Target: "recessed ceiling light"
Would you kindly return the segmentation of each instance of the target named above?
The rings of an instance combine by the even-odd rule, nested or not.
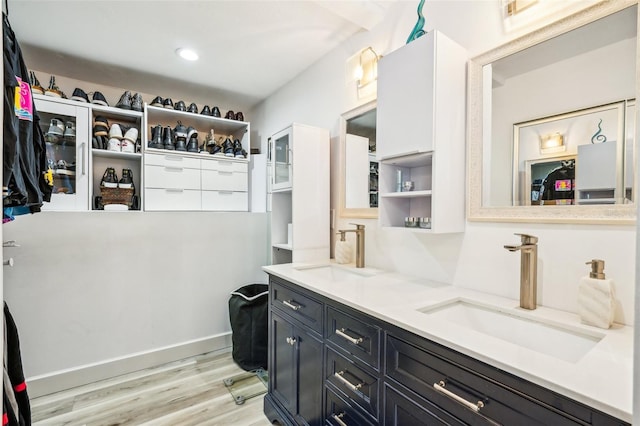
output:
[[[176,50],[176,53],[181,57],[186,60],[193,61],[198,60],[199,58],[198,54],[194,51],[190,49],[184,48],[180,48]]]

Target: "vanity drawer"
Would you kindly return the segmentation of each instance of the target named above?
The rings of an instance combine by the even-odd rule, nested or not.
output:
[[[230,170],[202,170],[202,189],[205,190],[241,191],[248,191],[248,174],[245,172],[238,172]]]
[[[330,389],[326,388],[325,409],[325,424],[329,425],[338,426],[348,425],[349,426],[370,426],[377,425],[377,422],[373,422],[363,416],[354,408]]]
[[[477,374],[468,368],[449,361],[440,354],[419,347],[390,335],[386,336],[386,356],[385,375],[397,381],[418,394],[468,423],[474,424],[537,425],[578,425],[591,424],[590,419],[579,419],[561,412],[526,395],[501,384],[495,380]],[[481,406],[477,411],[472,406]]]
[[[378,328],[332,307],[328,307],[327,312],[327,318],[326,339],[355,358],[377,370],[379,370],[380,344],[379,346],[381,330]]]
[[[200,170],[200,159],[187,157],[181,155],[171,154],[153,154],[145,153],[145,165],[151,165],[173,167],[187,168],[196,169]]]
[[[287,286],[282,285],[275,279],[271,277],[271,302],[272,306],[277,308],[291,317],[299,321],[322,335],[322,321],[323,305],[322,303],[295,290]]]
[[[365,412],[377,419],[378,418],[379,396],[379,381],[377,377],[368,373],[352,361],[342,356],[330,348],[328,348],[326,362],[326,382],[330,383],[338,389]]]
[[[202,209],[208,211],[248,211],[248,192],[222,191],[208,191],[202,190]]]
[[[179,189],[184,190],[188,189],[195,190],[200,190],[200,170],[197,169],[185,168],[179,165],[169,166],[145,165],[145,187],[150,188],[158,188]]]
[[[385,383],[384,390],[384,425],[393,426],[418,426],[449,425],[464,426],[467,424],[452,416],[431,403],[432,402],[422,400],[414,395],[407,396]]]
[[[145,193],[144,202],[146,211],[174,211],[178,210],[185,211],[196,211],[201,210],[201,196],[200,191],[194,190],[159,189],[152,189],[146,188]]]

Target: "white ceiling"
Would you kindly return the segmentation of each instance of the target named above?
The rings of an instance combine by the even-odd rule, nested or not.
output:
[[[211,97],[213,105],[221,99],[231,99],[238,108],[247,109],[268,96],[331,50],[356,33],[369,30],[382,19],[387,8],[397,0],[279,1],[210,0],[206,1],[174,0],[8,0],[9,20],[21,45],[27,67],[81,80],[164,96],[174,96],[177,87],[186,102],[191,97]],[[188,46],[199,52],[200,60],[189,63],[175,55],[175,49]]]

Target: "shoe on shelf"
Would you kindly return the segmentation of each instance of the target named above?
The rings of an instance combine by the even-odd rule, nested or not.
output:
[[[186,140],[190,140],[193,137],[198,137],[198,131],[194,127],[190,126],[186,129]]]
[[[108,167],[105,171],[100,185],[106,188],[117,188],[118,186],[118,179],[114,168],[112,167]]]
[[[237,112],[235,116],[235,120],[240,121],[244,121],[244,116],[242,112]]]
[[[176,103],[174,107],[174,110],[183,111],[183,112],[186,111],[186,107],[184,102],[181,100]]]
[[[212,148],[212,154],[220,156],[225,156],[224,147],[225,138],[222,136],[220,136],[213,147]],[[231,144],[231,149],[232,147],[232,142]]]
[[[131,110],[132,108],[132,99],[131,92],[129,91],[125,91],[121,96],[115,107],[127,110]]]
[[[121,152],[121,147],[122,143],[121,139],[115,138],[109,138],[107,146],[107,150],[110,151]]]
[[[148,147],[153,148],[159,149],[163,149],[162,132],[162,126],[159,124],[154,127],[151,128],[151,135],[152,135],[151,139],[148,144]]]
[[[134,127],[130,127],[126,132],[121,142],[121,152],[134,153],[136,152],[136,143],[138,136],[138,129]]]
[[[56,84],[55,80],[55,76],[52,75],[50,78],[49,87],[46,89],[44,94],[47,96],[62,98],[67,97],[64,94]]]
[[[126,130],[126,131],[123,137],[123,139],[125,139],[131,142],[135,143],[138,137],[139,132],[137,128],[135,127],[131,127]]]
[[[212,114],[210,114],[214,117],[218,117],[219,118],[221,117],[221,113],[218,107],[216,106],[214,106],[212,110]]]
[[[225,156],[229,157],[233,157],[235,156],[234,149],[234,145],[230,138],[228,136],[223,143],[222,148]]]
[[[102,116],[96,116],[94,119],[94,126],[99,125],[103,126],[108,128],[109,126],[108,119]]]
[[[231,110],[230,110],[226,113],[225,118],[228,119],[235,120],[235,113]]]
[[[32,89],[32,93],[37,94],[44,95],[44,89],[41,85],[34,72],[29,70],[31,89]]]
[[[201,113],[201,115],[210,116],[212,115],[210,107],[207,105],[205,105],[202,110]]]
[[[176,126],[174,130],[176,140],[182,139],[185,143],[186,142],[187,136],[187,128],[180,122],[182,121],[178,121]]]
[[[79,88],[75,88],[72,95],[71,99],[87,103],[89,102],[88,96],[87,95],[83,90]]]
[[[92,98],[91,103],[94,104],[105,106],[109,106],[104,95],[101,92],[97,91],[92,93]]]
[[[138,112],[142,112],[143,108],[143,101],[142,97],[139,93],[135,93],[132,98],[131,103],[131,109]]]
[[[52,118],[54,119],[51,119],[49,128],[46,135],[51,136],[62,137],[64,133],[65,129],[65,127],[64,123],[61,119],[57,118]]]
[[[75,139],[76,135],[75,123],[70,121],[66,123],[65,130],[63,136],[65,140],[71,140]]]
[[[150,105],[152,106],[159,107],[163,107],[163,100],[160,96],[156,96],[152,101]]]
[[[181,138],[177,138],[176,136],[175,141],[175,150],[178,151],[185,152],[187,151],[186,146],[186,141]]]
[[[241,143],[239,139],[235,139],[233,143],[234,156],[237,158],[244,158],[247,156],[242,152],[244,151]]]
[[[187,150],[188,152],[197,153],[198,151],[198,141],[197,136],[193,136],[189,138],[189,141],[187,145]]]
[[[173,101],[169,98],[165,98],[163,102],[163,107],[169,109],[173,109],[174,107]]]
[[[99,142],[98,138],[94,135],[92,138],[92,148],[95,149],[101,149],[101,142]]]
[[[119,140],[123,138],[121,125],[117,123],[113,123],[111,127],[108,135],[110,139],[111,138],[119,139]]]
[[[164,128],[163,135],[163,141],[164,149],[169,150],[175,150],[175,143],[174,138],[173,131],[170,126],[168,126]]]
[[[93,135],[96,136],[107,136],[108,134],[108,127],[104,126],[101,124],[95,124],[93,128]]]
[[[187,110],[188,112],[196,114],[198,113],[198,109],[196,104],[195,103],[191,103]]]
[[[118,187],[121,188],[131,188],[134,186],[133,182],[133,178],[131,169],[122,169],[122,176],[120,180],[119,179]]]

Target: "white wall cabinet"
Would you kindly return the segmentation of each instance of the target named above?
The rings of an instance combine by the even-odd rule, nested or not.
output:
[[[273,135],[269,140],[269,160],[270,186],[271,226],[272,264],[328,260],[330,256],[329,213],[330,192],[329,169],[330,141],[329,130],[295,123],[286,129]],[[286,147],[286,158],[283,149],[277,151],[278,147]]]
[[[150,211],[167,210],[248,211],[249,199],[248,185],[249,179],[250,123],[155,107],[145,105],[145,111],[147,126],[144,138],[145,186],[145,209]],[[247,158],[227,157],[223,155],[212,155],[207,152],[191,153],[147,147],[151,137],[150,127],[161,126],[175,128],[179,121],[186,127],[191,126],[198,131],[198,144],[201,145],[206,135],[213,131],[214,137],[238,139],[247,153]]]
[[[405,228],[405,218],[412,217],[429,218],[430,228],[406,228],[430,233],[463,232],[465,223],[465,98],[467,53],[463,48],[437,31],[432,31],[382,58],[379,62],[377,116],[377,158],[380,162],[379,177],[379,222],[382,227]],[[414,181],[414,190],[404,191],[401,184],[405,181]]]

